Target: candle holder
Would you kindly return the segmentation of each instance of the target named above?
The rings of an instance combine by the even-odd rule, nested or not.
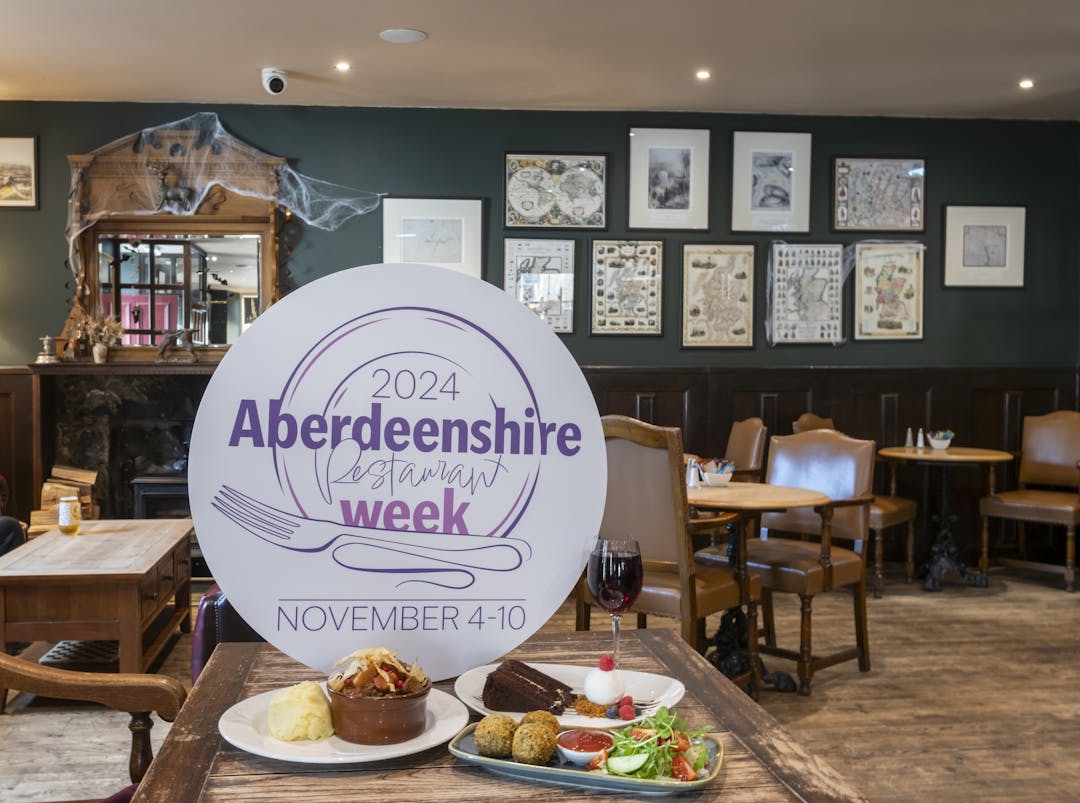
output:
[[[56,336],[48,335],[39,338],[42,344],[41,352],[37,356],[35,360],[35,364],[54,364],[60,362],[56,354]]]

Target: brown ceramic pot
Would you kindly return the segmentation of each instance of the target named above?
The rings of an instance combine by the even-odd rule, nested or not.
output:
[[[415,738],[424,732],[426,725],[427,700],[430,689],[430,682],[420,691],[407,694],[381,697],[351,697],[329,690],[333,726],[335,735],[346,741],[361,744],[379,745],[400,743]]]

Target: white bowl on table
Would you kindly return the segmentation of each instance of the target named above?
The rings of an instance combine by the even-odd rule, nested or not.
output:
[[[705,483],[709,487],[723,487],[729,484],[733,476],[733,472],[715,473],[703,472]]]
[[[952,438],[940,438],[928,437],[928,442],[932,448],[940,450],[949,448]]]

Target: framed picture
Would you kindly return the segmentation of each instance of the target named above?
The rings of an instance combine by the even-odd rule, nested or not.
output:
[[[575,258],[575,244],[574,240],[518,239],[508,238],[503,241],[505,266],[504,289],[544,320],[558,333],[573,333]]]
[[[695,230],[708,228],[709,184],[709,129],[670,129],[630,128],[629,228],[644,229],[672,229]]]
[[[755,249],[753,245],[715,244],[694,244],[683,245],[683,323],[682,346],[687,347],[753,347],[753,285]]]
[[[14,208],[37,209],[39,204],[38,192],[37,137],[0,137],[0,208]]]
[[[892,159],[839,157],[834,160],[834,186],[833,231],[924,231],[925,163],[923,159]]]
[[[478,278],[482,278],[483,226],[483,204],[481,199],[419,198],[390,198],[383,198],[383,258],[385,262],[425,263],[454,270]]]
[[[510,227],[534,227],[606,229],[607,195],[607,157],[603,155],[543,155],[514,153],[505,155],[505,226]]]
[[[842,339],[842,261],[843,246],[838,244],[793,244],[773,242],[771,257],[771,339],[773,344],[796,343],[839,343]]]
[[[960,206],[947,206],[945,213],[945,254],[944,283],[946,287],[1022,287],[1024,283],[1024,260],[1026,213],[1026,207]]]
[[[923,336],[923,262],[924,246],[920,243],[898,242],[894,243],[856,243],[855,248],[855,340],[920,340]]]
[[[593,334],[631,334],[662,335],[661,317],[663,280],[663,241],[631,241],[597,240],[592,243],[592,308],[591,330]]]
[[[732,231],[809,232],[811,137],[809,133],[736,132],[733,137],[732,189]]]

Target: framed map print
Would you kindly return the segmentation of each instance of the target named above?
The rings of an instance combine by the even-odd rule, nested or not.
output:
[[[843,246],[838,244],[794,244],[774,242],[772,246],[770,270],[772,288],[770,298],[771,315],[770,319],[771,339],[772,344],[799,343],[838,343],[842,341],[842,260]]]
[[[923,159],[889,159],[840,157],[834,160],[834,186],[833,231],[924,231],[925,163]]]
[[[944,283],[946,287],[1023,287],[1024,281],[1026,207],[962,206],[947,206],[945,213],[945,240]]]
[[[505,223],[506,227],[567,228],[606,229],[607,157],[603,155],[545,155],[516,153],[505,155]]]
[[[0,137],[0,204],[0,208],[13,208],[34,209],[38,208],[37,137]]]
[[[630,132],[629,211],[629,229],[675,229],[692,230],[708,228],[709,195],[709,159],[710,141],[708,129],[669,129],[631,128]]]
[[[419,198],[401,198],[389,197],[383,199],[383,261],[389,263],[425,263],[454,270],[482,279],[483,223],[483,203],[480,199]]]
[[[736,132],[733,136],[732,194],[732,231],[770,231],[809,232],[811,137],[809,133]]]
[[[924,246],[920,243],[897,242],[893,243],[856,243],[855,248],[855,340],[922,340],[923,298],[923,262]]]
[[[753,282],[755,249],[753,245],[711,244],[688,243],[683,246],[683,323],[682,346],[687,347],[753,347]]]
[[[591,334],[630,334],[661,335],[663,241],[631,241],[597,240],[592,242]]]
[[[520,239],[506,238],[504,242],[504,289],[544,320],[558,333],[573,333],[575,258],[575,244],[574,240]]]

